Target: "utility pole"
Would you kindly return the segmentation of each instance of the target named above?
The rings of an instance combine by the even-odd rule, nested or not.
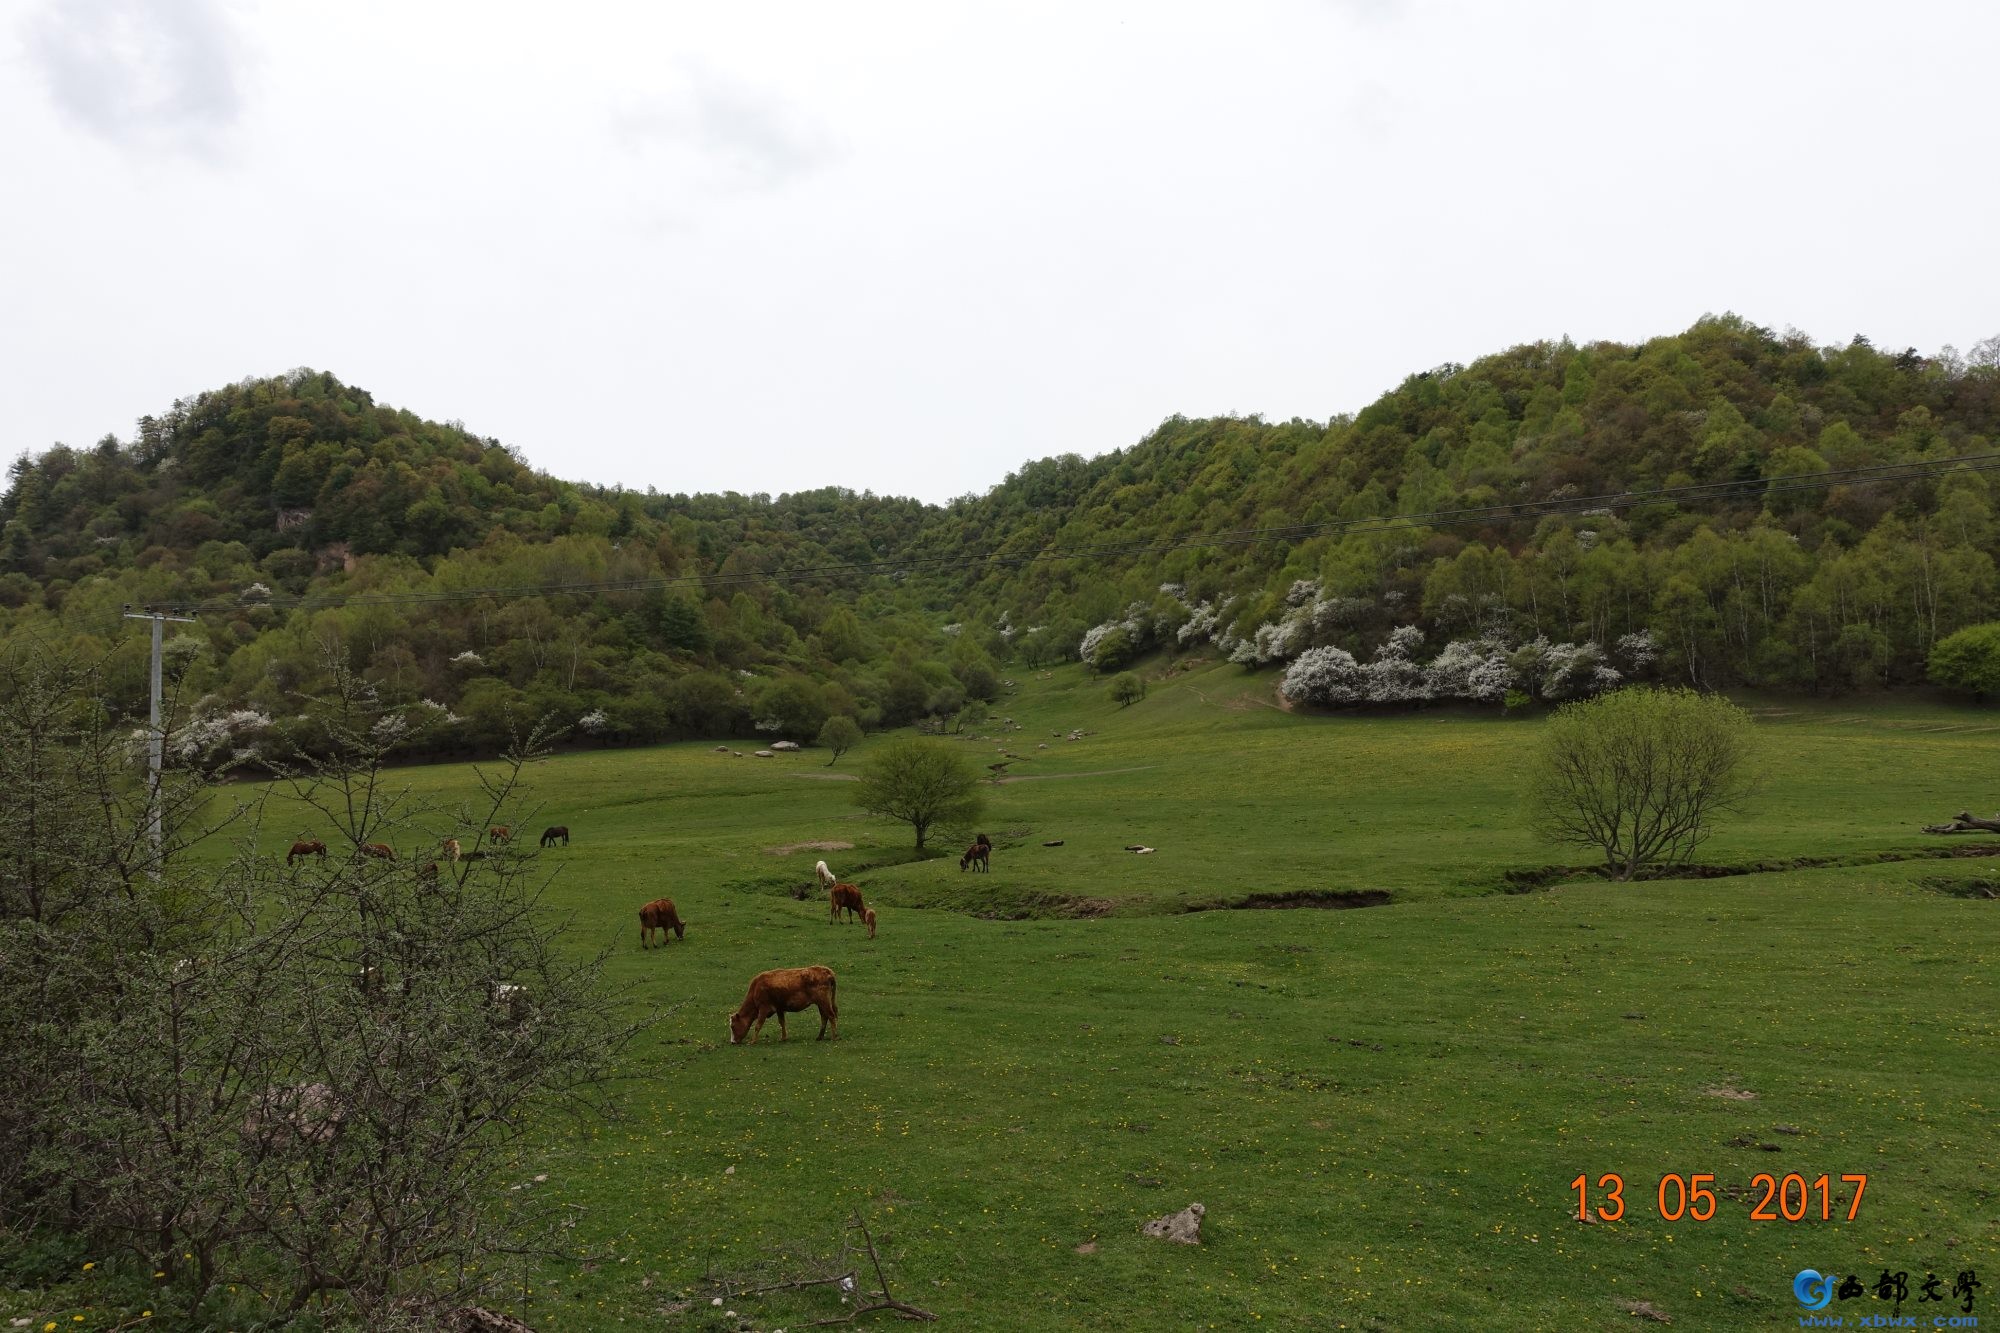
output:
[[[153,854],[153,874],[157,876],[162,853],[163,835],[160,792],[164,753],[163,705],[163,631],[165,622],[195,623],[194,618],[173,616],[160,609],[133,613],[129,608],[122,613],[124,618],[151,621],[148,825]]]

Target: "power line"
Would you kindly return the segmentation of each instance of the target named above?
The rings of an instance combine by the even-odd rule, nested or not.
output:
[[[1563,515],[1629,509],[1657,503],[1689,503],[1825,490],[1840,486],[1927,479],[1958,469],[1979,473],[2000,471],[2000,451],[1936,459],[1833,470],[1797,476],[1694,484],[1643,491],[1623,491],[1418,513],[1233,530],[1156,542],[1046,550],[1013,555],[915,557],[797,567],[786,570],[435,590],[415,593],[306,596],[150,605],[145,610],[235,611],[259,607],[294,610],[365,606],[440,605],[487,599],[506,600],[540,596],[640,592],[695,586],[712,589],[850,576],[867,577],[985,567],[1016,568],[1035,563],[1169,553],[1206,547],[1243,547],[1331,534],[1368,534],[1414,529],[1478,527]]]

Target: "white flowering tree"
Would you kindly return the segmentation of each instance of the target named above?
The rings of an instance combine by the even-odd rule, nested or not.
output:
[[[1283,677],[1281,688],[1286,698],[1295,703],[1322,706],[1341,706],[1366,702],[1367,675],[1352,654],[1340,648],[1328,646],[1306,650],[1295,659]]]

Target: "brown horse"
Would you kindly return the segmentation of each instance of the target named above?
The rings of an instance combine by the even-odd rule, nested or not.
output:
[[[569,844],[570,836],[568,826],[552,826],[544,830],[540,840],[540,846],[546,848],[559,840],[566,848]]]
[[[507,826],[493,826],[488,829],[487,833],[490,840],[496,844],[504,844],[511,841],[511,829]]]
[[[357,848],[357,856],[394,861],[396,857],[392,848],[385,844],[379,843],[362,843]]]
[[[829,891],[830,919],[836,923],[842,920],[841,913],[845,909],[849,914],[849,919],[859,919],[866,909],[859,888],[853,884],[835,883]]]
[[[439,873],[439,864],[435,861],[431,861],[422,866],[417,873],[417,877],[422,880],[435,880]]]
[[[991,851],[991,844],[983,840],[984,835],[981,835],[982,840],[974,843],[962,855],[960,864],[962,872],[976,864],[978,870],[983,873],[990,871],[989,859]]]
[[[316,840],[300,840],[293,843],[286,857],[288,866],[301,856],[315,856],[322,861],[326,860],[327,850],[323,842]]]
[[[660,898],[643,906],[639,912],[641,931],[642,949],[650,947],[650,937],[653,930],[660,930],[661,944],[665,945],[667,932],[671,929],[676,939],[684,939],[685,925],[678,916],[673,901],[669,898]]]

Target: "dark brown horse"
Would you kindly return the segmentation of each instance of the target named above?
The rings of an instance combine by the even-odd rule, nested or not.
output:
[[[323,842],[316,840],[300,840],[293,843],[286,857],[288,866],[301,856],[315,856],[322,861],[326,860],[327,850]]]
[[[540,840],[540,846],[546,848],[559,840],[565,847],[569,845],[570,837],[569,829],[565,826],[552,826],[544,830]]]
[[[991,845],[984,834],[980,834],[977,841],[969,847],[961,857],[961,872],[976,864],[980,873],[990,872],[990,862]]]

